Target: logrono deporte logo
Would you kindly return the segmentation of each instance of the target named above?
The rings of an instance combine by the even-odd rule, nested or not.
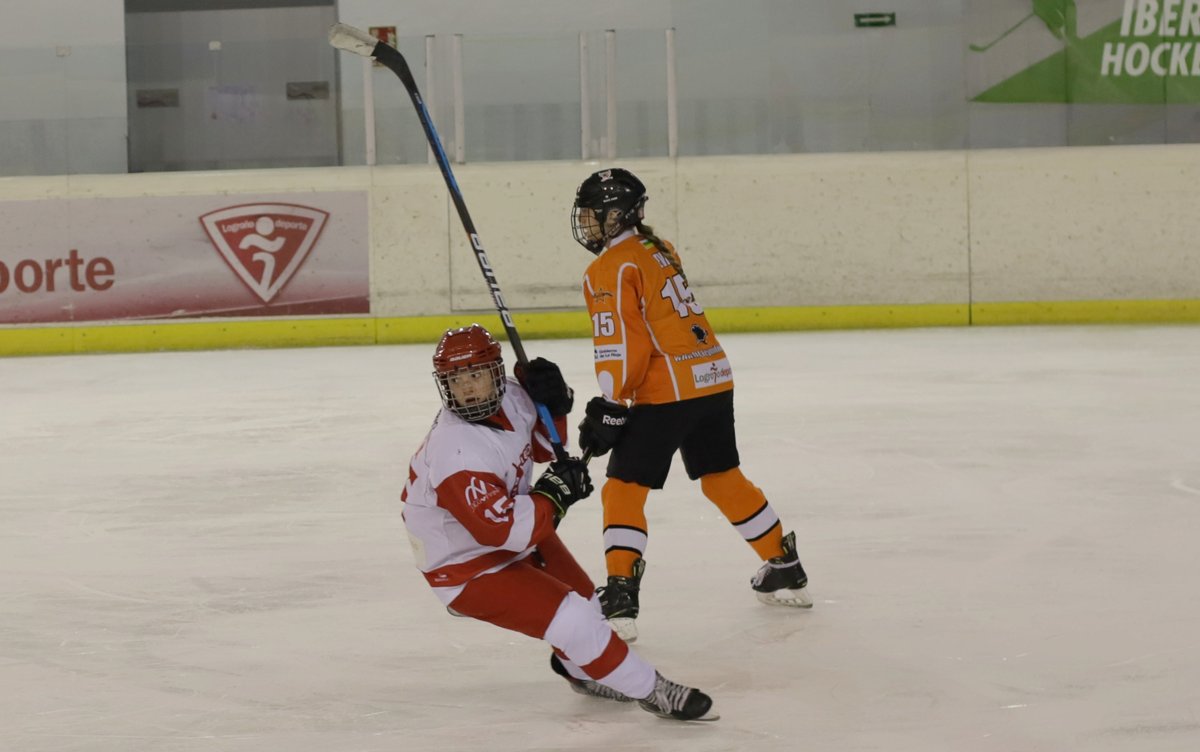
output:
[[[238,278],[265,303],[269,303],[295,275],[315,246],[329,218],[329,213],[319,209],[294,204],[264,203],[227,207],[202,215],[199,219],[213,246]]]

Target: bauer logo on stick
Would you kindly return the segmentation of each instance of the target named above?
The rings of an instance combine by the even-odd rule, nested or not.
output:
[[[272,203],[241,205],[220,209],[201,216],[200,221],[212,244],[241,281],[265,303],[269,303],[293,277],[316,244],[329,216],[326,211],[298,205]]]

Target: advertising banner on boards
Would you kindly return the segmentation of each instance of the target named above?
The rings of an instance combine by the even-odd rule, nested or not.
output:
[[[56,323],[111,320],[199,318],[203,317],[356,314],[369,314],[369,264],[368,201],[366,191],[258,195],[95,198],[60,198],[0,202],[0,225],[7,229],[0,250],[0,324]]]
[[[1003,71],[1003,75],[972,97],[975,102],[1014,103],[1143,104],[1200,104],[1200,0],[1005,0],[1002,4],[990,0],[969,17],[977,38],[967,45],[970,53],[984,70]]]

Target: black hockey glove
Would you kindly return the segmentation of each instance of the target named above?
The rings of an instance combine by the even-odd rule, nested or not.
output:
[[[518,363],[513,370],[517,378],[533,400],[547,407],[553,417],[568,415],[573,406],[573,391],[566,383],[557,364],[540,357],[532,360],[525,365]]]
[[[581,459],[569,457],[564,460],[557,460],[551,463],[536,482],[531,490],[531,494],[539,494],[550,500],[556,509],[556,520],[561,519],[572,504],[589,496],[594,489],[586,464]]]
[[[579,446],[582,451],[588,452],[595,457],[604,455],[616,444],[627,421],[629,409],[622,404],[612,402],[601,396],[590,399],[586,407],[585,417],[579,426]]]

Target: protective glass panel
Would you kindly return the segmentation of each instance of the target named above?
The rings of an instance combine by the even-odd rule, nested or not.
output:
[[[462,43],[463,89],[465,133],[465,152],[467,161],[507,161],[573,159],[580,156],[580,109],[579,46],[577,34],[552,34],[543,36],[464,37]]]

